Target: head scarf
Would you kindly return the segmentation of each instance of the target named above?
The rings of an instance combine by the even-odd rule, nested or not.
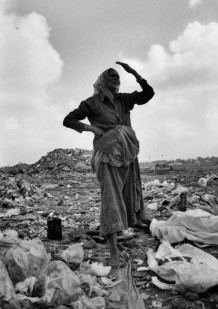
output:
[[[113,103],[114,103],[114,96],[112,92],[108,89],[107,84],[107,77],[110,71],[110,70],[114,70],[115,71],[114,69],[107,69],[109,70],[105,70],[98,78],[96,82],[95,82],[93,86],[94,88],[94,93],[93,95],[97,94],[102,93]],[[116,94],[119,90],[119,86],[118,86],[115,92]]]

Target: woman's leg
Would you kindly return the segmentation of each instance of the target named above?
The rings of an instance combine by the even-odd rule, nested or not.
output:
[[[123,230],[128,228],[126,208],[123,198],[123,189],[128,172],[128,167],[119,167],[121,168],[114,167],[106,163],[101,163],[99,168],[98,175],[98,179],[100,183],[101,193],[101,203],[100,226],[100,236],[108,236],[108,241],[110,246],[111,254],[109,262],[110,265],[119,265],[119,253],[117,245],[117,233]]]
[[[101,193],[101,200],[100,223],[100,236],[107,236],[118,232],[128,228],[126,208],[123,199],[123,185],[124,187],[123,179],[126,178],[125,176],[128,169],[120,168],[113,167],[106,163],[101,163],[98,174],[98,179],[100,183]],[[110,236],[113,245],[116,236]]]
[[[119,267],[119,252],[117,246],[117,233],[111,233],[113,234],[108,234],[108,238],[110,245],[110,254],[109,265],[113,266],[115,265]]]
[[[144,218],[145,217],[144,208],[144,204],[142,192],[142,186],[139,167],[138,160],[139,159],[134,159],[136,160],[132,163],[130,165],[128,176],[125,183],[123,191],[123,196],[126,208],[128,220],[128,225],[131,226],[135,226],[135,225],[140,223],[140,220]]]

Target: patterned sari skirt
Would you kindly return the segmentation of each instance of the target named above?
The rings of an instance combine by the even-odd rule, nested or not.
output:
[[[101,194],[100,227],[100,235],[103,236],[124,230],[139,223],[142,218],[144,218],[144,206],[142,192],[142,187],[139,166],[137,155],[138,153],[138,147],[128,143],[129,138],[125,138],[131,134],[132,129],[128,127],[122,126],[120,140],[113,154],[102,153],[98,151],[94,151],[91,163],[93,169],[96,173],[100,184]]]

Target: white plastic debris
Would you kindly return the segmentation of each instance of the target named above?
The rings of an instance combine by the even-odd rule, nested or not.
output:
[[[207,175],[206,174],[206,178],[209,180],[207,181],[216,180],[218,179],[218,176],[216,174],[212,173]]]
[[[186,193],[184,192],[188,193],[189,189],[190,188],[187,188],[181,185],[178,185],[176,189],[172,191],[173,196],[174,195],[178,195],[182,193]]]
[[[18,232],[15,230],[7,229],[3,232],[4,236],[11,237],[18,237]]]
[[[205,292],[210,288],[218,284],[218,260],[214,257],[198,248],[194,247],[189,244],[186,244],[172,248],[169,242],[163,241],[155,253],[151,248],[147,252],[147,260],[149,268],[153,271],[160,277],[165,280],[169,282],[175,282],[175,289],[179,291],[184,291],[189,290],[197,293],[201,293]],[[152,281],[153,283],[157,282],[157,286],[161,287],[160,283],[153,279]],[[160,260],[163,262],[160,264]]]
[[[137,265],[140,266],[144,263],[144,261],[140,259],[136,259],[133,261],[137,262]]]
[[[5,217],[7,217],[16,216],[20,214],[20,209],[18,208],[14,208],[16,209],[10,209],[5,213]]]
[[[15,291],[18,293],[25,295],[31,295],[33,290],[34,285],[37,281],[38,279],[34,276],[30,276],[32,277],[27,278],[23,281],[16,284],[15,287]]]
[[[217,208],[218,204],[217,199],[214,195],[206,194],[205,193],[202,197],[201,196],[202,200],[208,203],[209,203],[209,205],[215,208]]]
[[[157,210],[158,204],[156,203],[151,203],[147,205],[147,209],[148,208],[152,210]]]
[[[171,199],[170,203],[169,204],[170,209],[172,206],[177,205],[180,203],[181,199],[181,195],[179,194],[177,195]]]
[[[168,186],[168,182],[166,180],[161,184],[164,186]]]
[[[148,271],[150,269],[147,267],[141,267],[137,268],[137,271],[140,272],[144,271]]]
[[[160,221],[153,219],[150,225],[150,230],[153,236],[154,236],[161,240],[165,240],[171,243],[176,243],[180,242],[186,238],[192,241],[198,242],[209,245],[210,244],[214,244],[218,245],[218,217],[208,212],[201,209],[195,209],[193,210],[188,210],[185,212],[176,211],[168,220],[164,221]]]
[[[151,281],[154,285],[163,290],[175,290],[175,286],[176,288],[175,284],[169,284],[161,281],[155,276],[154,275],[151,279]]]
[[[153,185],[158,186],[160,183],[161,182],[157,179],[153,181],[152,184]]]
[[[206,187],[207,185],[207,181],[209,181],[205,178],[200,178],[198,181],[198,185],[202,187]]]
[[[105,277],[106,276],[110,273],[111,269],[111,266],[105,266],[101,263],[95,262],[91,264],[91,271],[93,275]]]
[[[82,245],[80,243],[77,243],[70,245],[67,249],[62,252],[61,257],[62,258],[68,263],[72,263],[79,264],[82,262],[84,255],[84,253]]]
[[[115,286],[121,282],[124,280],[122,279],[116,281],[113,281],[109,278],[105,277],[101,277],[101,282],[104,284],[105,288],[110,288]]]

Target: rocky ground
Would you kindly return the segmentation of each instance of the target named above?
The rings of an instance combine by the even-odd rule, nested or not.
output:
[[[84,260],[102,261],[102,257],[108,252],[105,239],[98,236],[100,199],[100,190],[95,174],[91,171],[89,163],[92,152],[78,149],[56,149],[48,154],[32,165],[22,164],[12,167],[0,168],[0,231],[5,235],[11,235],[16,231],[21,239],[31,239],[38,236],[43,242],[47,251],[51,253],[54,259],[72,243],[82,242],[84,249]],[[218,293],[215,288],[211,291],[203,294],[191,293],[180,294],[174,291],[163,291],[151,283],[151,278],[154,274],[147,268],[146,252],[150,248],[156,249],[159,244],[159,240],[151,236],[149,229],[149,223],[153,218],[165,220],[171,216],[173,211],[178,209],[179,205],[175,203],[172,207],[168,207],[172,198],[170,184],[176,188],[179,184],[189,189],[189,195],[182,206],[188,209],[192,209],[197,206],[193,199],[193,195],[198,197],[197,203],[203,206],[210,207],[213,211],[216,206],[218,193],[217,178],[212,176],[204,187],[198,184],[199,179],[208,175],[218,175],[218,166],[191,164],[169,169],[157,170],[143,166],[142,172],[143,192],[144,200],[147,213],[147,220],[142,228],[131,229],[119,235],[120,249],[126,251],[130,257],[134,282],[143,298],[146,308],[218,308]],[[62,221],[62,240],[52,240],[47,238],[47,220],[50,213],[55,213]],[[213,246],[203,249],[218,258],[218,248]],[[205,199],[205,194],[215,197],[213,201]]]

